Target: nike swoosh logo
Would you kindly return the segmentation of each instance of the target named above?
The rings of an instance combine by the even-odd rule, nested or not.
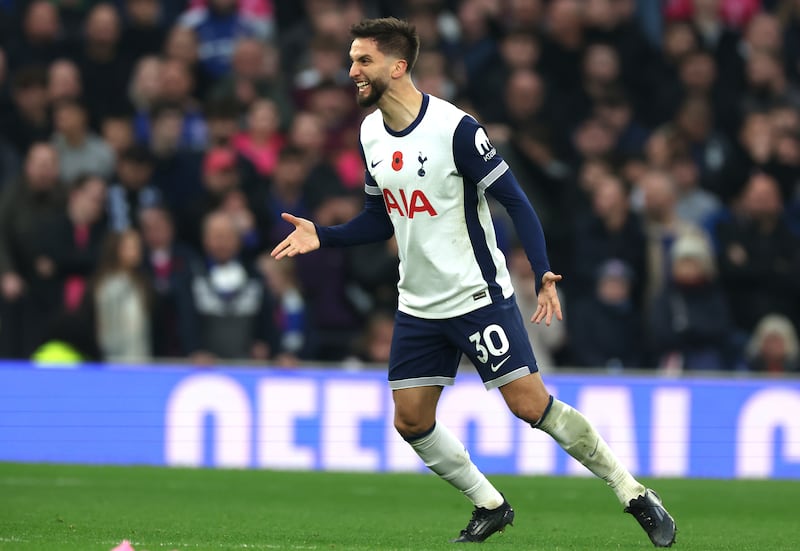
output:
[[[374,168],[383,161],[381,160],[383,159],[376,161],[371,161],[371,168]]]
[[[599,444],[599,439],[598,439],[593,450],[588,456],[589,458],[593,458],[595,455],[597,451]]]
[[[492,372],[494,372],[498,371],[500,367],[510,359],[510,355],[505,358],[495,365],[494,363],[490,364],[490,369],[491,367]]]

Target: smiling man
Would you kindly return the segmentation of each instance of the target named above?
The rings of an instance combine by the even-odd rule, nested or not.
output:
[[[284,212],[283,217],[296,229],[271,252],[277,258],[306,253],[321,247],[356,245],[396,237],[400,256],[399,302],[389,362],[389,383],[395,403],[395,427],[431,470],[461,491],[476,506],[471,519],[454,542],[480,542],[513,523],[513,508],[472,462],[463,444],[436,419],[436,407],[444,385],[453,385],[461,354],[468,355],[488,389],[498,388],[512,413],[532,426],[549,434],[569,453],[610,485],[627,512],[634,515],[656,546],[670,546],[675,540],[675,525],[656,494],[636,481],[617,459],[591,424],[576,410],[551,396],[543,384],[514,294],[504,256],[498,248],[486,195],[496,198],[509,212],[537,280],[538,306],[530,321],[537,323],[563,317],[555,285],[562,278],[550,270],[541,223],[513,175],[476,120],[450,103],[418,91],[410,76],[419,51],[419,40],[414,28],[403,21],[389,18],[360,21],[352,29],[350,78],[357,84],[356,101],[363,107],[378,106],[362,123],[360,139],[365,165],[365,207],[359,215],[345,224],[326,228]]]

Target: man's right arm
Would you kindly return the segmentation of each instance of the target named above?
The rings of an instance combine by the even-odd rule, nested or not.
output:
[[[357,245],[387,240],[394,234],[394,228],[386,211],[382,195],[376,186],[367,186],[367,193],[364,208],[356,217],[346,223],[334,226],[316,226],[317,233],[319,238],[321,247],[340,247]]]

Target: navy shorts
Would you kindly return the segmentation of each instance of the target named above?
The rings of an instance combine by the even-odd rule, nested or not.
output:
[[[487,389],[498,387],[538,370],[534,355],[523,320],[513,296],[498,303],[489,305],[455,318],[441,319],[423,319],[398,311],[395,318],[395,325],[389,364],[389,385],[393,390],[422,386],[453,385],[462,353],[467,355],[475,366]]]

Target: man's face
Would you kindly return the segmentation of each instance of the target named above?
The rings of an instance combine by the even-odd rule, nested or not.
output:
[[[76,192],[70,197],[75,201],[79,202],[87,220],[91,222],[96,222],[101,218],[105,207],[106,199],[106,184],[101,178],[93,178],[84,184],[83,188]]]
[[[43,191],[53,189],[58,183],[59,166],[57,153],[53,147],[47,144],[40,143],[33,146],[28,154],[25,165],[25,177],[30,188],[35,191]]]
[[[236,229],[230,219],[225,215],[214,215],[206,222],[203,239],[206,254],[215,261],[221,263],[226,262],[236,257],[239,251],[240,243],[240,239]]]
[[[145,242],[149,248],[154,250],[168,247],[172,240],[173,236],[173,230],[171,222],[165,213],[157,209],[144,209],[140,215],[140,222],[142,235]]]
[[[65,105],[56,110],[54,118],[55,126],[58,131],[68,135],[81,133],[85,131],[86,127],[86,116],[81,108],[73,105]]]
[[[211,8],[217,13],[226,14],[234,13],[238,8],[238,0],[211,0],[209,3]]]
[[[349,76],[357,85],[357,102],[362,107],[370,107],[378,103],[389,86],[391,70],[390,60],[378,50],[376,42],[372,39],[366,38],[355,38],[352,43],[350,51],[350,57],[352,61]]]

